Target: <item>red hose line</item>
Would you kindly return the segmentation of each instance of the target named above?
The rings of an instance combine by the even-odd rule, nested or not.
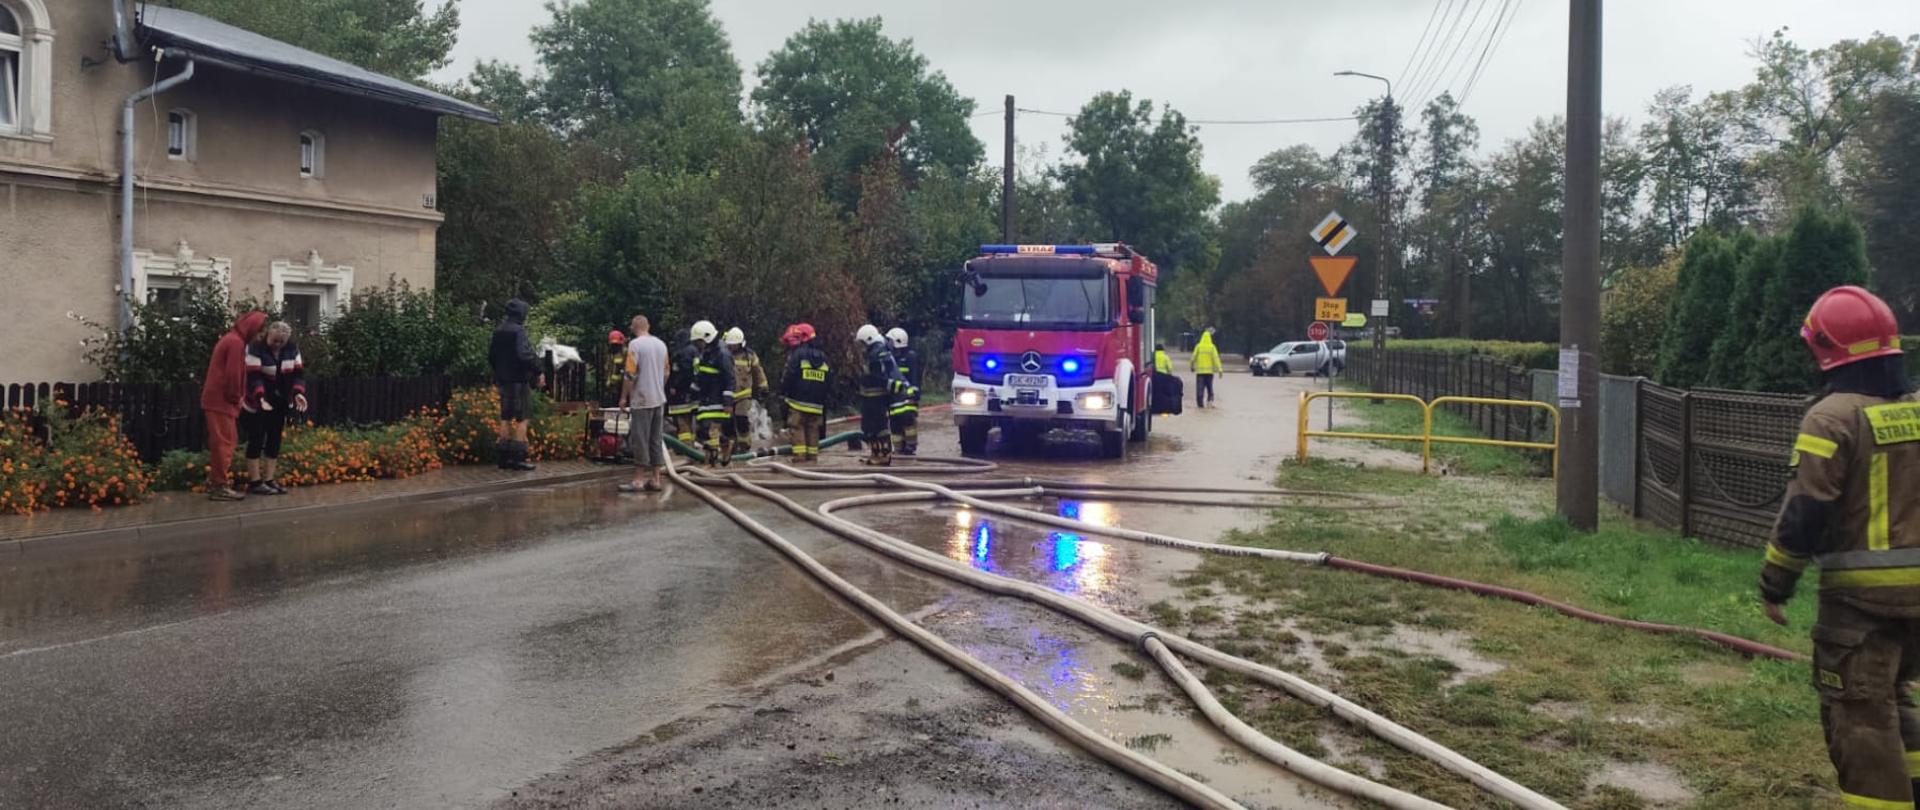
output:
[[[1808,657],[1799,653],[1716,631],[1620,618],[1599,613],[1517,589],[1480,583],[1413,570],[1385,566],[1344,558],[1328,556],[1323,564],[1327,567],[1462,591],[1548,608],[1568,616],[1600,624],[1620,626],[1656,634],[1692,635],[1751,656],[1787,661],[1804,661]]]

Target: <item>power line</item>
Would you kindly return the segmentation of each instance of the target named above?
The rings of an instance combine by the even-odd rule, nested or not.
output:
[[[1454,42],[1450,53],[1430,70],[1418,89],[1406,94],[1409,99],[1419,99],[1422,107],[1435,93],[1434,91],[1441,86],[1441,81],[1453,67],[1454,63],[1463,53],[1468,52],[1468,43],[1476,39],[1473,31],[1488,4],[1488,0],[1479,0],[1475,6],[1472,18],[1462,30],[1460,38]]]
[[[1416,65],[1410,78],[1402,84],[1403,91],[1410,91],[1416,86],[1426,82],[1429,76],[1437,67],[1436,56],[1447,47],[1446,43],[1453,39],[1466,15],[1467,8],[1471,0],[1458,0],[1457,9],[1453,0],[1449,0],[1449,11],[1442,16],[1451,15],[1453,19],[1446,27],[1446,31],[1430,42],[1426,53]],[[1411,98],[1418,95],[1411,92],[1402,92],[1403,96]]]
[[[1437,92],[1432,93],[1432,97],[1436,97],[1443,92],[1450,93],[1456,89],[1465,87],[1461,80],[1468,75],[1470,69],[1484,63],[1485,55],[1500,27],[1502,21],[1514,0],[1501,0],[1500,6],[1496,10],[1496,14],[1484,31],[1476,38],[1480,43],[1481,60],[1477,61],[1471,56],[1475,48],[1469,46],[1466,52],[1467,57],[1461,61],[1451,80]]]
[[[1195,125],[1277,125],[1337,122],[1359,120],[1357,116],[1340,116],[1338,117],[1314,117],[1263,119],[1212,119],[1208,120],[1196,119],[1187,119],[1187,123]],[[1077,114],[1026,108],[1018,108],[1017,112],[1073,119]]]
[[[1415,47],[1409,54],[1407,61],[1399,75],[1400,80],[1404,80],[1415,59],[1420,53],[1427,40],[1441,9],[1450,0],[1435,0],[1432,11],[1427,22]]]
[[[1495,38],[1481,57],[1481,63],[1476,68],[1463,91],[1459,104],[1462,108],[1471,97],[1480,80],[1491,53],[1497,51],[1512,28],[1521,6],[1525,0],[1513,0],[1512,9],[1507,16],[1503,27],[1498,30]]]

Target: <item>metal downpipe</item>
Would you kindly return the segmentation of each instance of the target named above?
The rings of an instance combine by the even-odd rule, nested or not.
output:
[[[189,56],[182,71],[174,76],[157,82],[134,93],[123,102],[121,112],[121,185],[119,313],[119,326],[124,331],[132,326],[132,298],[134,291],[133,275],[134,201],[135,186],[134,163],[135,138],[134,109],[138,104],[191,80],[195,74],[196,62]],[[157,76],[167,52],[161,48],[155,52],[155,71]]]

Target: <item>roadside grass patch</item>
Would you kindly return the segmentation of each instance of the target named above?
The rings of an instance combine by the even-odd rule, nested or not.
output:
[[[1576,809],[1650,807],[1663,801],[1605,781],[1607,773],[1674,773],[1691,795],[1678,806],[1710,808],[1833,807],[1834,795],[1807,664],[1749,660],[1697,639],[1659,636],[1581,621],[1515,603],[1335,570],[1253,559],[1209,557],[1180,584],[1240,597],[1257,608],[1221,616],[1214,625],[1193,620],[1194,604],[1178,599],[1149,608],[1154,615],[1187,619],[1193,636],[1260,661],[1319,679],[1340,693]],[[1710,628],[1806,653],[1815,599],[1810,586],[1789,606],[1792,628],[1776,628],[1760,616],[1754,594],[1761,552],[1709,546],[1608,516],[1595,535],[1580,535],[1552,514],[1552,483],[1544,478],[1433,476],[1316,460],[1282,466],[1276,484],[1287,489],[1370,493],[1387,498],[1393,507],[1355,510],[1306,505],[1273,511],[1265,528],[1230,534],[1225,542],[1332,554],[1527,590],[1614,616]],[[1207,682],[1251,724],[1308,754],[1325,750],[1315,739],[1346,732],[1344,724],[1272,690],[1209,672]],[[1456,808],[1504,807],[1479,789],[1389,745],[1367,736],[1352,755],[1376,764],[1384,781]],[[1401,647],[1407,631],[1453,633],[1454,650]],[[1499,666],[1489,674],[1462,665],[1461,654]]]
[[[1522,477],[1547,474],[1552,460],[1546,452],[1490,446],[1438,442],[1433,445],[1433,462],[1460,474]],[[1368,399],[1342,399],[1346,414],[1362,423],[1358,431],[1394,435],[1420,436],[1424,431],[1424,417],[1421,409],[1406,401],[1384,400],[1377,403]],[[1465,438],[1485,438],[1468,419],[1443,407],[1433,413],[1435,435]],[[1373,441],[1379,446],[1419,455],[1420,441]]]

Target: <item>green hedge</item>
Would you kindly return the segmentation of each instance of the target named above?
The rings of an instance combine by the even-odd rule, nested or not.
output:
[[[1512,365],[1532,369],[1557,369],[1557,344],[1508,341],[1480,341],[1452,338],[1447,339],[1389,340],[1387,349],[1435,352],[1468,355],[1483,355],[1498,358]]]

